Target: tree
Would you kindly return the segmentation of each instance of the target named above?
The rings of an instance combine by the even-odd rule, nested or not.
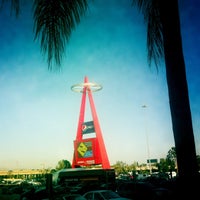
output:
[[[156,166],[157,166],[159,172],[161,173],[165,173],[169,171],[168,162],[167,164],[166,159],[162,158],[162,160],[161,158],[159,164],[158,162]]]
[[[176,151],[175,147],[172,147],[168,152],[166,157],[166,161],[168,166],[168,171],[173,172],[171,171],[176,171],[176,159],[177,161],[176,155]]]
[[[121,174],[127,174],[128,173],[127,168],[128,165],[125,163],[121,161],[117,161],[115,165],[112,166],[114,167],[116,172],[118,175]]]
[[[60,160],[57,165],[56,168],[56,170],[66,169],[67,168],[71,168],[71,163],[67,160],[63,160],[65,159],[61,160]]]
[[[151,64],[151,60],[154,60],[157,67],[159,63],[159,59],[164,57],[165,61],[167,83],[168,89],[170,107],[175,144],[177,159],[179,177],[186,178],[191,178],[198,175],[195,144],[194,137],[191,114],[189,99],[188,90],[182,44],[180,22],[178,0],[133,0],[133,3],[135,3],[144,15],[144,19],[147,24],[147,36],[148,58],[149,64]]]

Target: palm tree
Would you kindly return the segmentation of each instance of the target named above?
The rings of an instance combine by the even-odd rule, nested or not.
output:
[[[181,33],[178,0],[133,0],[133,3],[137,5],[144,15],[144,19],[147,24],[147,36],[148,58],[150,65],[152,58],[155,62],[156,66],[158,66],[160,58],[164,57],[165,61],[167,82],[172,123],[176,152],[177,156],[178,172],[179,176],[183,178],[188,178],[197,176],[198,170],[194,137],[191,114],[188,91],[188,88],[186,75],[184,58],[183,54]]]
[[[173,130],[177,159],[178,171],[179,177],[188,178],[195,177],[198,173],[198,168],[196,156],[196,151],[194,137],[191,114],[185,66],[182,44],[179,13],[178,0],[133,0],[133,4],[137,5],[144,15],[144,19],[147,24],[147,38],[148,56],[149,66],[153,60],[158,68],[160,58],[164,57],[165,61],[168,90]],[[81,16],[87,11],[87,0],[35,0],[33,2],[34,12],[34,21],[35,39],[40,39],[41,47],[44,54],[47,54],[48,66],[51,70],[54,63],[59,67],[65,50],[65,45],[69,39],[72,31],[80,21]],[[10,0],[12,1],[17,14],[19,10],[19,0]]]

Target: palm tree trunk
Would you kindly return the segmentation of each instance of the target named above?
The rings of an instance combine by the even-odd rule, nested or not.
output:
[[[164,51],[166,68],[166,73],[171,113],[173,130],[174,135],[177,158],[178,170],[179,177],[188,178],[198,175],[198,168],[196,156],[196,152],[192,122],[188,90],[184,59],[182,45],[182,41],[180,29],[180,22],[178,6],[178,0],[162,0],[160,5],[161,11],[161,17],[163,28]]]

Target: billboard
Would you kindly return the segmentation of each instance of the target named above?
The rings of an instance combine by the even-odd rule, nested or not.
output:
[[[89,122],[84,122],[82,125],[82,134],[94,133],[95,132],[94,123],[93,121],[87,121]]]
[[[158,160],[156,159],[147,159],[147,163],[158,163]]]
[[[100,164],[101,162],[101,160],[99,156],[100,155],[99,152],[97,152],[99,148],[98,147],[98,142],[96,138],[87,138],[89,139],[76,140],[74,141],[75,159],[75,165],[85,166],[93,164]]]
[[[91,140],[89,141],[82,141],[78,142],[77,147],[78,157],[81,158],[86,158],[93,157],[92,141]]]

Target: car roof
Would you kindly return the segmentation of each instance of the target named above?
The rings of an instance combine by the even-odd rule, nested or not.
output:
[[[92,190],[85,193],[92,192],[105,192],[110,191],[115,192],[111,190]]]

